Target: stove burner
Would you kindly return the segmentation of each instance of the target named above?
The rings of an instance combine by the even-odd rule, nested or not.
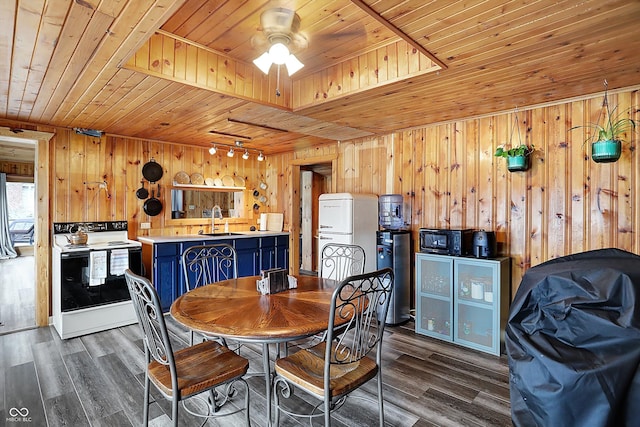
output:
[[[63,247],[65,248],[71,249],[80,248],[88,248],[88,245],[86,244],[68,244]]]

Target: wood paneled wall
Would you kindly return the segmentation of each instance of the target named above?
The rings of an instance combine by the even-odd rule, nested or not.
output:
[[[34,163],[15,162],[5,161],[0,161],[0,172],[8,174],[17,175],[28,177],[34,177]]]
[[[208,220],[173,221],[166,216],[170,208],[170,187],[177,172],[184,171],[190,174],[198,172],[207,177],[239,176],[243,178],[248,190],[254,189],[266,173],[267,162],[258,162],[254,156],[245,161],[238,155],[230,159],[224,151],[211,156],[206,148],[109,136],[98,138],[79,135],[61,128],[57,133],[53,151],[54,175],[53,188],[53,222],[120,220],[129,220],[129,236],[148,235],[196,233],[210,224]],[[146,188],[163,202],[163,212],[156,216],[148,216],[143,209],[144,201],[137,199],[135,192],[141,185],[143,165],[152,158],[163,167],[164,174],[156,184],[145,183]],[[237,228],[248,229],[255,212],[247,209],[247,217],[237,223]],[[149,222],[152,229],[142,230],[139,225],[144,222]],[[107,189],[101,189],[99,183],[107,181]],[[261,207],[261,211],[270,211],[269,207]],[[232,230],[236,222],[232,221]]]
[[[402,193],[410,213],[414,242],[420,227],[461,228],[496,230],[500,253],[512,257],[512,292],[516,290],[525,271],[530,267],[560,256],[599,248],[614,247],[640,254],[640,198],[637,189],[640,185],[640,160],[637,148],[640,131],[629,132],[619,162],[599,165],[591,160],[589,144],[582,144],[587,136],[585,129],[570,130],[575,126],[598,121],[602,103],[602,95],[587,99],[531,109],[521,109],[517,114],[519,124],[512,136],[515,112],[428,126],[384,136],[340,143],[335,145],[283,155],[270,161],[283,172],[291,160],[339,152],[336,191],[382,194]],[[526,172],[507,172],[505,159],[493,155],[498,146],[516,142],[518,127],[523,141],[536,146],[531,169]],[[639,119],[640,95],[635,91],[609,94],[609,105],[619,105],[618,111],[631,111],[634,118]]]
[[[134,197],[142,176],[142,165],[152,157],[163,166],[165,174],[160,182],[160,197],[166,206],[169,186],[178,171],[199,172],[206,176],[238,175],[244,178],[248,189],[253,189],[261,179],[267,183],[268,205],[260,211],[285,212],[285,231],[298,219],[293,213],[293,198],[299,197],[293,184],[292,161],[338,155],[331,185],[336,192],[362,192],[378,194],[402,193],[410,214],[414,240],[420,227],[464,227],[497,231],[500,253],[512,257],[512,291],[516,290],[526,269],[556,257],[598,248],[614,247],[640,254],[640,199],[637,189],[640,184],[640,160],[637,148],[640,130],[628,134],[620,161],[610,164],[596,164],[590,160],[588,146],[583,145],[585,130],[569,130],[574,126],[599,120],[602,96],[520,111],[518,115],[522,137],[536,146],[532,168],[526,172],[508,173],[504,159],[492,156],[497,146],[509,143],[514,123],[514,112],[433,125],[388,135],[333,144],[268,157],[264,162],[220,155],[212,156],[204,148],[109,136],[95,138],[79,135],[68,129],[46,127],[2,120],[0,124],[56,133],[50,142],[51,206],[50,222],[112,220],[129,220],[131,238],[141,235],[195,233],[203,225],[173,224],[163,215],[148,217],[143,210],[143,202]],[[609,95],[610,105],[619,105],[619,111],[632,111],[634,119],[639,119],[640,96],[636,90]],[[141,222],[152,222],[150,231],[140,230]],[[101,190],[96,182],[108,181],[108,191]],[[246,229],[250,224],[237,225]]]

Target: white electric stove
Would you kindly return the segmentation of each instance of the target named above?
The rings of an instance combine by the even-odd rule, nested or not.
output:
[[[53,324],[61,338],[65,339],[135,323],[137,321],[124,276],[124,269],[129,268],[137,274],[142,274],[141,242],[128,239],[127,221],[109,221],[103,222],[69,223],[53,223],[52,288],[52,316]],[[87,231],[87,243],[80,245],[69,244],[70,236],[82,225]]]

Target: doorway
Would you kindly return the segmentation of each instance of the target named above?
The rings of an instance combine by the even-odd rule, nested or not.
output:
[[[22,148],[31,143],[31,158],[34,165],[33,178],[36,201],[35,205],[33,254],[31,272],[33,272],[33,291],[35,304],[31,310],[34,311],[35,322],[34,326],[46,326],[49,321],[50,267],[49,214],[49,206],[50,166],[49,141],[53,138],[54,133],[7,127],[0,127],[0,141],[5,144],[19,144]],[[4,333],[7,328],[3,329],[0,333]],[[18,153],[17,148],[13,153]]]
[[[300,274],[303,252],[302,235],[302,210],[303,186],[302,182],[303,172],[310,172],[320,175],[315,178],[321,191],[318,195],[324,192],[336,192],[336,175],[338,154],[330,154],[330,155],[293,160],[289,163],[291,168],[291,175],[289,199],[291,204],[291,212],[289,250],[289,266],[290,274]],[[313,241],[314,232],[313,227],[313,213],[317,215],[318,209],[311,207],[311,211],[306,215],[307,227],[305,234],[305,257],[307,261],[311,261],[313,254]],[[306,197],[308,205],[313,206],[313,175],[307,175],[310,185],[309,192]]]
[[[317,262],[318,257],[317,252],[318,244],[317,240],[318,232],[318,217],[319,209],[318,202],[320,194],[331,192],[331,163],[319,163],[321,164],[308,165],[301,167],[300,180],[300,273],[313,275],[317,273],[318,269]]]
[[[4,259],[0,261],[0,334],[35,327],[35,261],[33,248],[35,229],[35,216],[36,203],[34,177],[35,153],[36,141],[16,138],[12,139],[0,138],[0,159],[3,163],[2,172],[7,176],[5,189],[9,226],[10,242],[17,254],[16,258]]]

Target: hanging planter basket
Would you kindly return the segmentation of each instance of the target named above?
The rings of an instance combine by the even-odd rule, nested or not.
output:
[[[599,163],[607,163],[616,162],[620,158],[621,154],[621,141],[617,140],[606,140],[604,141],[597,141],[592,143],[592,154],[591,156],[593,161]]]
[[[627,131],[634,131],[636,127],[636,121],[626,115],[630,113],[616,113],[617,106],[611,109],[609,107],[607,92],[608,88],[608,83],[605,78],[604,83],[605,90],[601,109],[598,118],[597,122],[572,127],[571,130],[582,128],[591,129],[592,133],[585,141],[585,144],[591,141],[591,157],[594,162],[599,163],[608,163],[615,162],[620,158],[622,141]]]
[[[534,150],[533,144],[529,145],[523,143],[519,128],[518,111],[516,107],[514,118],[514,123],[511,132],[509,143],[510,148],[506,149],[502,146],[497,148],[494,156],[499,157],[505,157],[507,161],[507,168],[509,172],[527,171],[530,167],[530,156]],[[513,147],[513,135],[516,130],[519,145]]]
[[[525,171],[530,168],[529,156],[525,155],[520,155],[516,156],[507,156],[507,168],[510,172]]]

